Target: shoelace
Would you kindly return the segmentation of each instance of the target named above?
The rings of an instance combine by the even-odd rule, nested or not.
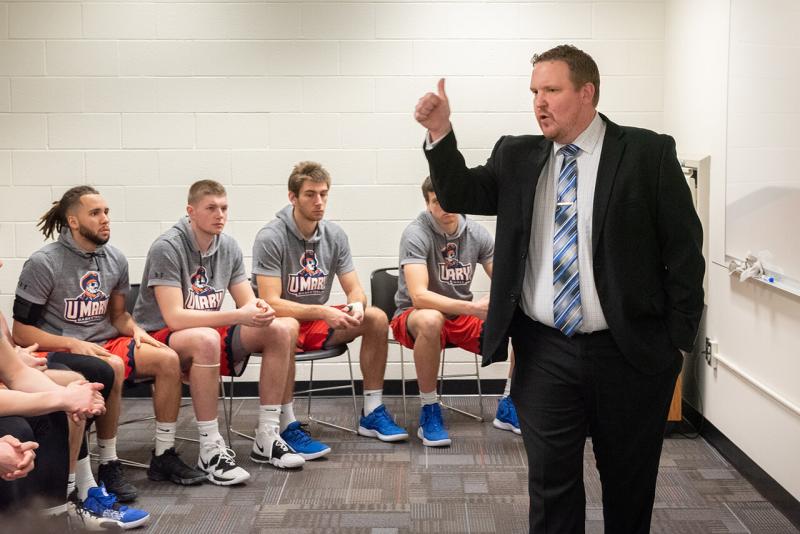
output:
[[[430,416],[428,417],[427,424],[431,426],[433,430],[442,430],[443,428],[440,412],[438,411],[431,410]]]
[[[219,447],[217,453],[219,456],[218,464],[223,463],[227,464],[228,466],[235,467],[234,459],[236,455],[235,451],[229,448],[225,447]]]
[[[389,415],[385,410],[375,409],[373,413],[378,421],[379,423],[386,424],[395,425],[395,422]]]
[[[86,523],[84,516],[90,513],[83,507],[82,503],[78,504],[74,502],[69,502],[68,505],[67,520],[69,527],[72,527],[73,520],[80,520],[80,525],[75,524],[74,526],[81,526],[85,527]],[[74,514],[74,517],[70,512],[71,510]]]
[[[432,418],[428,420],[428,424],[431,428],[433,430],[438,431],[443,429],[443,427],[439,422],[437,419]]]
[[[178,453],[173,449],[168,449],[163,453],[162,458],[163,465],[169,466],[166,469],[176,469],[185,474],[189,468],[186,464],[184,464]]]
[[[114,509],[114,505],[117,503],[117,499],[115,495],[105,492],[105,494],[100,496],[96,498],[105,508],[110,509]]]
[[[506,416],[513,426],[519,427],[519,423],[517,415],[515,409],[512,408],[512,405],[508,405],[504,407],[506,414]]]
[[[297,435],[296,437],[297,441],[299,441],[303,444],[307,444],[313,441],[308,431],[306,430],[307,424],[301,423],[298,427],[293,430],[293,433]]]

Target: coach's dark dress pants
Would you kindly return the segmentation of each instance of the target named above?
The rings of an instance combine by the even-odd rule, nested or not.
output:
[[[605,532],[609,534],[645,534],[649,532],[659,462],[668,411],[676,379],[681,367],[681,357],[677,348],[675,362],[666,370],[654,375],[642,374],[627,362],[608,331],[566,337],[559,331],[535,322],[518,309],[513,322],[511,332],[516,361],[512,383],[512,399],[517,409],[529,465],[530,532],[534,534],[568,534],[585,532],[585,493],[583,480],[584,448],[589,432],[602,485]]]

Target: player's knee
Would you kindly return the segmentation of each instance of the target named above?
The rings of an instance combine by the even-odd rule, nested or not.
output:
[[[179,381],[181,374],[181,370],[179,356],[173,349],[162,349],[158,355],[158,373],[160,377],[171,380]]]
[[[265,339],[266,343],[271,345],[276,344],[282,346],[289,347],[295,344],[299,331],[299,325],[298,321],[292,318],[278,318],[271,323],[268,329],[268,334]]]
[[[3,422],[4,424],[3,428],[5,433],[14,437],[22,442],[31,441],[35,441],[35,436],[33,430],[28,422],[24,418],[15,416],[5,418]]]
[[[113,356],[109,358],[108,357],[107,362],[111,368],[114,374],[114,385],[121,385],[125,378],[125,364],[121,358],[117,356]]]
[[[103,388],[101,391],[102,396],[107,399],[116,380],[116,374],[114,369],[111,364],[99,358],[96,358],[90,376],[88,372],[86,378],[95,382],[103,384]]]
[[[369,331],[380,331],[385,333],[388,329],[389,321],[384,311],[379,308],[373,307],[369,307],[365,309],[364,317],[364,321],[366,324]]]
[[[212,364],[219,363],[220,355],[220,334],[216,330],[208,328],[202,328],[193,333],[190,352],[192,356],[193,363],[200,364]]]
[[[416,310],[414,320],[414,329],[417,333],[417,338],[423,335],[428,336],[439,336],[444,325],[445,321],[444,315],[442,313],[435,310]]]

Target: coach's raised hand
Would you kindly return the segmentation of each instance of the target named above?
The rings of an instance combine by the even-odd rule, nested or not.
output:
[[[445,79],[443,78],[438,81],[436,94],[429,92],[419,99],[415,109],[415,119],[423,126],[428,129],[430,136],[432,142],[436,142],[451,131],[449,102],[445,90]]]

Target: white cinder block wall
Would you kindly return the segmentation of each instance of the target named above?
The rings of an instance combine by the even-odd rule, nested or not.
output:
[[[455,2],[152,2],[66,2],[9,1],[0,5],[0,256],[7,264],[0,272],[0,308],[9,318],[17,276],[26,257],[43,243],[35,228],[36,219],[72,184],[97,185],[112,207],[112,242],[129,256],[133,281],[139,280],[149,243],[184,212],[186,187],[196,179],[215,178],[227,186],[231,203],[230,233],[237,238],[249,262],[254,233],[287,202],[285,182],[292,165],[302,159],[318,159],[332,172],[334,182],[327,215],[347,230],[361,281],[368,290],[370,270],[397,263],[397,245],[402,229],[424,206],[418,186],[428,170],[420,148],[424,132],[411,118],[416,100],[446,75],[456,131],[470,163],[483,163],[499,134],[537,132],[528,89],[531,55],[562,42],[572,42],[594,55],[602,74],[600,109],[617,122],[662,130],[665,14],[663,1]],[[341,362],[328,365],[325,376],[345,376]],[[495,364],[484,376],[504,378],[508,368]],[[391,353],[389,377],[399,377],[396,353]],[[478,279],[476,290],[486,292],[489,280]],[[482,221],[493,231],[492,220]]]

